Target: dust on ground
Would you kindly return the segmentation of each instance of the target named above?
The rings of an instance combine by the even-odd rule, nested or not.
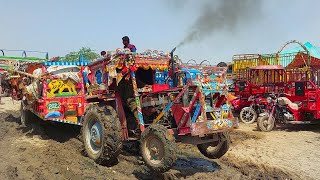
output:
[[[54,124],[37,121],[32,128],[23,128],[20,124],[19,102],[14,102],[9,98],[2,98],[4,104],[0,105],[0,175],[1,179],[317,179],[320,175],[320,151],[318,150],[320,146],[320,126],[297,126],[285,128],[268,133],[265,133],[255,130],[256,125],[241,125],[239,129],[235,130],[231,133],[232,142],[231,147],[227,154],[218,160],[210,160],[202,156],[195,146],[180,144],[178,150],[179,158],[172,170],[163,174],[156,174],[150,171],[144,164],[140,156],[135,152],[124,150],[120,156],[118,163],[110,167],[98,165],[84,155],[82,143],[78,137],[80,128],[75,126],[56,123]]]

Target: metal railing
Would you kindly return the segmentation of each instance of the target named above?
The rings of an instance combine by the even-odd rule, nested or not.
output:
[[[48,52],[36,51],[17,50],[1,49],[0,49],[2,56],[2,57],[6,57],[14,59],[15,58],[19,60],[22,58],[27,59],[27,61],[30,57],[30,60],[34,60],[39,59],[39,60],[44,59],[48,60],[49,58]],[[33,54],[31,53],[41,54],[42,56],[42,57],[33,57],[27,55],[31,54]],[[19,56],[12,56],[9,54],[13,54],[14,53],[21,53],[21,57]],[[44,58],[43,58],[43,54],[44,54]],[[6,54],[8,53],[9,55]]]

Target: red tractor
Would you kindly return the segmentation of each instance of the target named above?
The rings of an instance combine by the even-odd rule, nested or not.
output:
[[[203,77],[190,78],[186,81],[181,80],[190,72],[179,69],[173,54],[154,51],[147,51],[143,53],[134,53],[119,49],[115,52],[108,52],[105,58],[93,62],[89,64],[82,62],[71,63],[65,62],[45,62],[41,69],[36,69],[31,77],[32,81],[21,89],[24,95],[21,111],[22,115],[21,121],[27,124],[31,112],[46,121],[54,121],[73,124],[82,126],[82,134],[85,151],[89,157],[99,163],[107,163],[116,160],[122,148],[123,142],[134,141],[140,141],[141,154],[147,166],[158,172],[163,172],[168,170],[175,164],[177,147],[176,142],[186,143],[196,145],[203,155],[211,159],[219,158],[227,152],[230,144],[230,138],[228,133],[237,123],[229,110],[231,106],[227,100],[227,89],[217,82],[219,86],[212,87],[207,85],[216,80]]]

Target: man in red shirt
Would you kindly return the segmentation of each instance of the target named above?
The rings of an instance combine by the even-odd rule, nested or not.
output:
[[[128,36],[124,36],[122,39],[124,47],[125,48],[129,48],[131,52],[136,52],[136,47],[132,44],[130,44],[130,40]]]

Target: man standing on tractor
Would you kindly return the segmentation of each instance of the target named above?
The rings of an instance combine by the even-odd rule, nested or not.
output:
[[[135,126],[130,129],[132,129],[131,132],[136,135],[139,134],[140,130],[139,123],[139,119],[137,109],[137,105],[135,101],[134,93],[131,76],[129,79],[123,77],[118,86],[121,98],[123,102],[130,110],[133,114],[136,122],[137,122]],[[129,48],[131,52],[136,52],[136,47],[132,44],[130,44],[130,41],[128,36],[124,36],[122,39],[124,47],[125,48]],[[137,81],[137,86],[139,87],[147,85],[143,83],[138,80]]]
[[[136,52],[136,47],[132,44],[130,44],[130,40],[128,36],[124,36],[122,39],[124,47],[125,48],[129,48],[131,52]]]
[[[107,55],[106,51],[101,51],[100,55],[102,56],[100,57],[106,57]]]

